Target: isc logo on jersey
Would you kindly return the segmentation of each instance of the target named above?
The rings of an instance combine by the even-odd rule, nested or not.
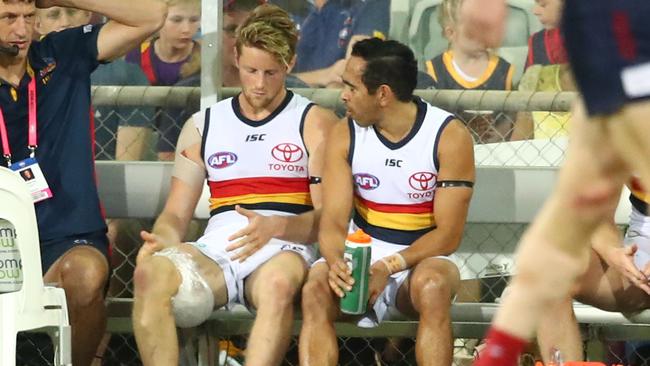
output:
[[[373,175],[365,173],[359,173],[354,175],[354,181],[359,189],[368,190],[373,190],[379,187],[380,183],[379,179]]]
[[[269,163],[269,170],[276,171],[302,172],[306,171],[303,165],[297,163],[301,161],[305,154],[302,148],[297,145],[290,143],[281,143],[272,148],[271,155],[276,162],[274,163]]]
[[[412,199],[433,198],[435,185],[436,185],[437,177],[434,173],[430,172],[416,172],[410,176],[408,182],[410,187],[417,192],[409,192],[408,197]]]
[[[208,157],[208,165],[213,168],[217,169],[221,169],[226,168],[235,164],[238,159],[237,155],[231,152],[218,152]]]

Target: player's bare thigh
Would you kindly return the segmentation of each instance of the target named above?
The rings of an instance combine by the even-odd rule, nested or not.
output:
[[[262,300],[260,296],[264,295],[264,291],[274,284],[267,282],[275,280],[287,281],[286,283],[295,290],[296,295],[300,295],[300,289],[307,275],[308,267],[306,262],[298,253],[291,251],[282,251],[270,259],[252,272],[245,281],[245,294],[247,302],[257,308]]]

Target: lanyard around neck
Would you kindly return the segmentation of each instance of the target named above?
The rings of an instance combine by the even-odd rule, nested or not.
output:
[[[30,157],[34,158],[37,145],[37,117],[36,96],[36,77],[32,76],[28,86],[28,148],[30,151]],[[11,165],[11,151],[8,139],[8,135],[4,115],[1,107],[0,110],[0,139],[2,144],[3,154],[8,166]]]

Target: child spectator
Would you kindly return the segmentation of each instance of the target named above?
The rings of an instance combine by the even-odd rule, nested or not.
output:
[[[548,92],[571,91],[575,90],[559,28],[560,23],[563,0],[536,0],[533,12],[545,28],[529,37],[529,47],[525,71],[520,81],[518,89],[522,91],[543,91]],[[519,112],[511,138],[513,140],[534,139],[540,139],[566,136],[570,116],[569,112],[555,112],[537,111],[532,113],[526,112]]]
[[[568,63],[566,52],[564,48],[559,26],[561,11],[563,4],[562,0],[536,0],[533,12],[544,28],[530,36],[528,43],[528,54],[526,64],[526,69],[533,65],[541,65],[564,64]]]
[[[87,24],[89,24],[93,13],[79,9],[55,6],[54,7],[44,8],[37,8],[36,17],[34,25],[35,34],[37,38],[41,38],[51,32],[58,32],[62,30]]]
[[[504,59],[495,54],[483,44],[469,37],[467,33],[459,11],[463,0],[443,0],[439,6],[438,19],[443,30],[443,35],[448,39],[449,45],[448,50],[426,62],[427,73],[433,78],[435,89],[501,90],[511,90],[514,67]],[[506,115],[482,112],[478,113],[470,112],[461,116],[471,129],[477,142],[483,143],[503,141],[511,129],[510,119]]]
[[[438,14],[438,19],[443,30],[443,35],[449,40],[449,49],[426,63],[427,72],[433,77],[436,89],[478,89],[501,90],[511,90],[514,67],[505,60],[493,53],[482,44],[468,37],[464,30],[463,21],[459,17],[459,11],[462,0],[442,0]]]
[[[200,44],[193,39],[199,28],[201,15],[200,0],[168,0],[168,14],[164,25],[154,39],[143,42],[140,47],[129,52],[126,57],[127,61],[140,65],[152,86],[160,85],[167,86],[174,85],[182,79],[190,77],[200,72]]]
[[[140,46],[127,54],[126,61],[140,65],[152,86],[172,86],[186,79],[194,77],[200,74],[200,43],[194,40],[199,28],[201,15],[201,7],[200,0],[168,0],[168,14],[165,22],[157,37],[144,42]],[[181,126],[186,118],[180,119],[175,118],[166,111],[161,110],[157,117],[156,126],[159,132],[159,138],[157,147],[159,160],[174,160],[174,150]],[[195,111],[187,111],[189,115]]]

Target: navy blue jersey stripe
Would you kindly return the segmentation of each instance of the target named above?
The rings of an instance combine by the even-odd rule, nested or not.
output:
[[[290,213],[299,214],[307,212],[313,210],[313,207],[309,205],[291,204],[286,203],[264,202],[266,203],[246,204],[240,204],[240,207],[251,210],[271,210]],[[213,216],[225,212],[230,211],[234,211],[236,205],[227,205],[211,210],[210,215]]]
[[[418,239],[423,235],[429,232],[436,227],[412,231],[390,229],[376,226],[370,224],[366,221],[355,211],[353,219],[355,225],[374,238],[394,244],[405,245],[411,245],[414,241]]]
[[[640,212],[645,215],[648,215],[648,203],[645,202],[632,194],[631,194],[629,198],[631,203],[634,208]]]

